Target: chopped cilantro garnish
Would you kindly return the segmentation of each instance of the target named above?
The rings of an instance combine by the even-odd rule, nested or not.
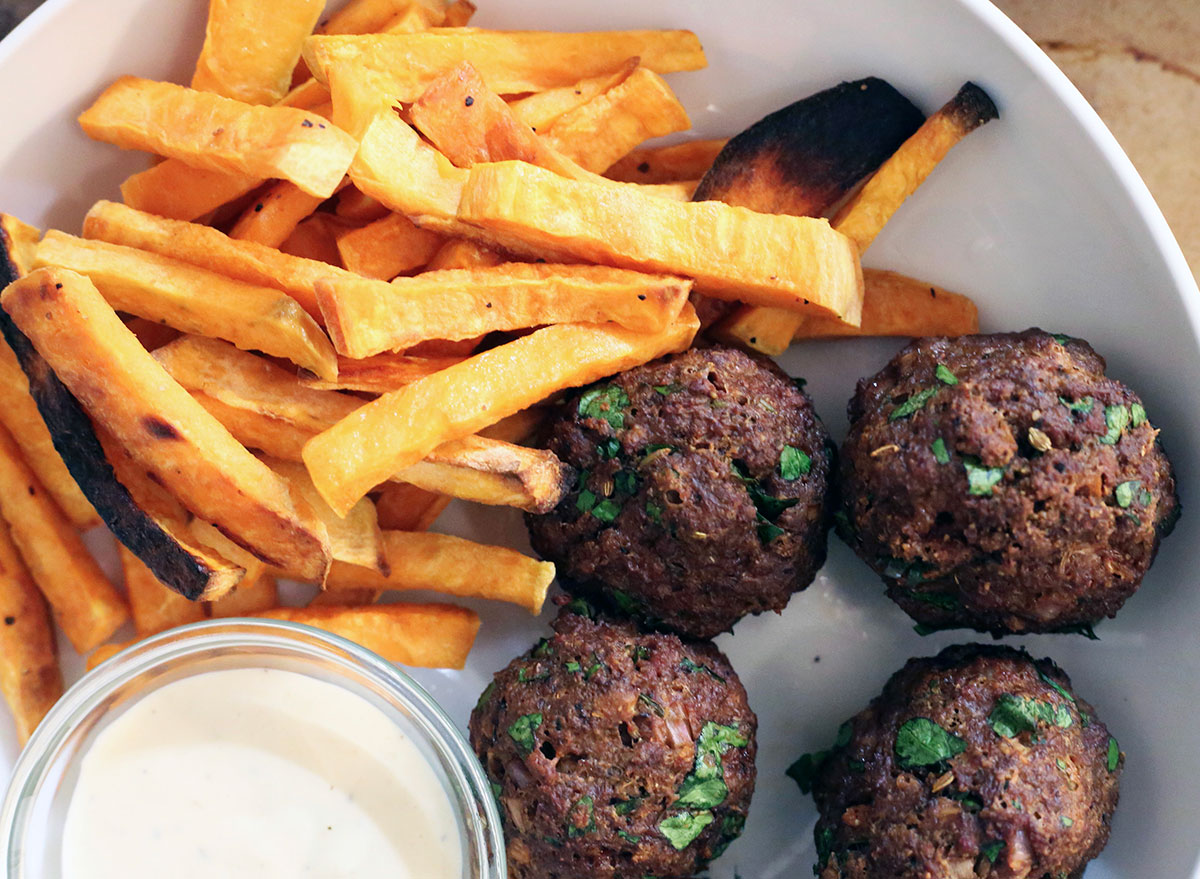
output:
[[[696,813],[683,811],[665,819],[658,825],[658,829],[677,851],[685,849],[689,845],[713,822],[714,817],[711,811],[704,811]]]
[[[636,616],[642,612],[642,608],[639,602],[623,590],[613,589],[610,592],[613,601],[624,614],[631,616]]]
[[[803,391],[807,384],[807,380],[802,377],[793,377],[792,381],[796,389]]]
[[[640,843],[641,837],[627,832],[627,831],[619,829],[616,834],[622,839],[634,845]]]
[[[974,813],[981,811],[983,807],[983,801],[974,793],[969,791],[963,792],[956,791],[946,794],[951,798],[956,800],[962,803],[964,809],[969,812]]]
[[[659,717],[665,716],[665,712],[661,705],[653,698],[648,694],[642,693],[638,696],[636,701],[638,705],[643,707]]]
[[[1129,508],[1133,503],[1135,498],[1135,493],[1140,484],[1139,480],[1131,480],[1117,484],[1114,495],[1117,504],[1120,508],[1125,509]]]
[[[1055,762],[1058,769],[1065,772],[1069,769],[1065,761],[1060,758],[1056,758]]]
[[[619,454],[621,447],[620,441],[612,437],[601,442],[597,448],[598,454],[603,458],[610,459],[614,458]]]
[[[1118,766],[1120,758],[1120,751],[1118,743],[1116,739],[1110,736],[1108,741],[1107,754],[1107,768],[1110,773],[1115,771]]]
[[[938,391],[938,387],[930,387],[911,394],[904,402],[891,411],[888,418],[889,422],[909,417],[923,408]]]
[[[1077,401],[1071,401],[1059,395],[1059,402],[1073,412],[1085,416],[1091,413],[1094,405],[1094,398],[1090,396],[1086,396]]]
[[[563,845],[563,841],[557,837],[549,836],[543,836],[543,841],[556,848],[561,848]]]
[[[596,824],[594,814],[594,802],[592,796],[584,795],[572,806],[568,815],[567,830],[568,838],[576,838],[596,830]]]
[[[681,661],[680,668],[687,673],[703,672],[722,684],[726,683],[725,679],[716,673],[706,665],[697,663],[685,656]]]
[[[660,386],[654,386],[654,390],[659,394],[665,397],[677,392],[683,390],[682,384],[672,383],[671,384]]]
[[[1143,405],[1139,403],[1135,403],[1130,406],[1131,419],[1129,424],[1135,428],[1139,427],[1147,421],[1147,417],[1145,409]]]
[[[938,464],[946,464],[950,462],[950,455],[948,451],[943,437],[938,437],[932,442],[930,447],[935,459]]]
[[[637,809],[644,797],[632,797],[612,804],[613,809],[616,814],[622,816],[627,816]]]
[[[1061,827],[1065,828],[1069,828],[1073,826],[1075,820],[1063,814],[1060,818]]]
[[[542,638],[537,643],[531,651],[531,656],[538,658],[543,658],[553,654],[553,649],[548,639]]]
[[[655,523],[661,525],[662,523],[662,518],[663,508],[656,504],[648,500],[645,505],[645,510],[648,517]]]
[[[622,410],[629,405],[629,399],[624,390],[614,384],[590,389],[581,396],[578,406],[578,414],[585,418],[606,420],[613,430],[621,430],[624,426],[624,414]]]
[[[605,524],[611,524],[617,517],[621,510],[621,504],[613,498],[607,498],[595,505],[590,512],[596,519]]]
[[[721,804],[729,792],[722,776],[715,776],[702,778],[693,773],[688,775],[680,785],[676,805],[684,807],[703,809],[711,809]]]
[[[990,468],[982,466],[978,458],[971,456],[966,456],[963,460],[968,482],[968,493],[973,496],[992,496],[994,487],[1003,479],[1004,473],[1003,468]]]
[[[1081,635],[1089,640],[1100,641],[1099,637],[1094,631],[1094,623],[1081,623],[1062,626],[1052,631],[1057,634],[1074,634]]]
[[[758,536],[763,544],[769,543],[777,537],[784,533],[783,529],[775,525],[775,521],[784,511],[798,503],[799,499],[775,497],[765,492],[758,482],[750,477],[743,465],[736,461],[731,464],[732,472],[744,485],[757,511],[758,525]]]
[[[944,364],[938,362],[935,372],[936,378],[945,385],[952,386],[957,385],[959,382],[955,374]]]
[[[576,503],[576,508],[581,512],[586,513],[591,512],[596,505],[597,499],[595,493],[587,489],[583,489],[578,495]]]
[[[590,619],[595,619],[595,610],[589,602],[582,598],[577,597],[568,602],[564,607],[565,611],[577,614]]]
[[[677,805],[700,809],[713,809],[724,801],[728,793],[723,774],[722,756],[732,747],[745,747],[749,740],[734,726],[721,725],[709,720],[703,727],[696,743],[696,753],[693,771],[682,782],[678,792]]]
[[[498,806],[503,789],[501,784],[494,781],[490,781],[490,787],[494,798],[497,802]]]
[[[966,742],[928,718],[916,717],[905,722],[897,732],[894,748],[901,767],[905,769],[933,765],[949,760],[966,750]]]
[[[507,730],[508,734],[517,746],[522,756],[527,756],[534,750],[535,742],[534,733],[541,724],[543,719],[542,714],[538,713],[532,713],[521,716],[509,726]]]
[[[523,683],[540,681],[548,679],[551,676],[549,670],[537,673],[531,673],[529,667],[521,667],[518,672],[518,681]]]
[[[630,495],[636,494],[637,489],[637,478],[635,474],[631,472],[622,470],[614,475],[614,485],[617,491]]]
[[[723,854],[726,849],[742,832],[745,822],[745,815],[733,813],[725,816],[722,821],[720,829],[721,837],[713,848],[712,855],[714,859]],[[735,870],[735,879],[739,878]]]
[[[983,857],[987,859],[990,864],[994,864],[1006,844],[1000,840],[995,840],[987,843],[981,847],[980,852]]]
[[[1107,433],[1098,441],[1102,444],[1115,445],[1118,441],[1131,420],[1131,414],[1129,408],[1124,405],[1106,406],[1104,412]]]
[[[1072,719],[1069,709],[1064,705],[1028,698],[1020,698],[1006,693],[1000,695],[988,719],[988,723],[996,734],[1004,738],[1014,738],[1024,731],[1036,734],[1039,722],[1063,728],[1072,726]]]
[[[477,711],[481,710],[488,702],[490,700],[496,689],[496,685],[495,681],[491,681],[487,686],[480,696],[476,704],[475,709]]]
[[[927,592],[908,590],[904,594],[913,600],[948,611],[953,611],[960,608],[960,599],[952,593],[936,592]]]
[[[764,520],[760,520],[757,525],[757,533],[761,543],[768,544],[785,533],[784,529],[769,521]]]
[[[674,449],[670,444],[656,443],[647,445],[643,451],[643,461],[653,453],[666,449]]]
[[[1071,693],[1058,683],[1052,679],[1039,669],[1038,673],[1041,680],[1048,685],[1064,698],[1068,700],[1072,703],[1076,703],[1076,699]]]
[[[820,751],[804,754],[790,765],[784,773],[797,783],[802,793],[807,794],[811,793],[814,780],[818,772],[830,755],[830,751]]]
[[[818,858],[818,866],[826,864],[834,850],[835,840],[835,835],[832,827],[821,827],[815,831],[815,841]]]
[[[780,456],[779,465],[779,472],[783,479],[793,481],[810,472],[811,468],[811,458],[803,451],[791,446],[784,446]]]
[[[582,666],[578,661],[570,660],[563,665],[568,672],[574,673],[578,673],[582,671]]]

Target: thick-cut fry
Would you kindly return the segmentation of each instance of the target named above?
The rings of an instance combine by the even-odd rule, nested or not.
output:
[[[968,82],[959,91],[954,98],[935,113],[882,165],[876,173],[840,210],[833,221],[838,228],[855,242],[860,252],[865,251],[897,209],[923,182],[954,145],[975,129],[998,116],[996,108],[989,96],[975,84]]]
[[[535,615],[540,613],[549,587],[555,576],[555,567],[551,563],[538,561],[508,548],[484,545],[446,534],[395,531],[384,533],[384,541],[392,572],[387,577],[342,564],[334,564],[327,582],[331,589],[370,587],[386,591],[432,590],[458,597],[476,597],[508,602],[525,608]]]
[[[353,274],[326,263],[285,254],[273,248],[245,241],[237,241],[208,226],[165,219],[112,202],[100,201],[91,208],[84,222],[84,237],[156,253],[252,285],[277,289],[295,299],[310,315],[320,319],[315,293],[316,281],[325,278],[354,278]]]
[[[363,406],[306,444],[303,457],[319,490],[334,509],[345,513],[365,493],[403,468],[413,466],[442,443],[467,436],[565,388],[582,385],[689,346],[699,326],[693,309],[687,305],[670,328],[659,334],[639,334],[611,325],[560,325],[548,327],[478,355]]]
[[[534,406],[515,413],[481,430],[478,435],[487,438],[520,445],[528,444],[545,423],[547,411],[544,407]]]
[[[364,498],[344,517],[340,517],[324,502],[303,465],[297,462],[269,458],[264,461],[277,473],[287,480],[310,506],[325,526],[329,536],[332,558],[337,562],[372,570],[385,576],[390,570],[374,505],[370,499]]]
[[[338,237],[337,245],[343,264],[347,270],[363,277],[386,281],[425,265],[437,252],[444,240],[442,236],[416,227],[408,218],[400,214],[392,213],[385,217],[360,228],[347,231]]]
[[[125,642],[104,644],[96,648],[86,659],[85,670],[89,672],[127,648],[132,646],[140,640],[136,638]]]
[[[204,602],[204,613],[213,618],[225,618],[247,616],[278,605],[278,593],[276,580],[273,569],[231,541],[210,523],[194,518],[188,526],[196,541],[235,561],[245,569],[246,575],[235,587],[216,599]]]
[[[330,197],[347,172],[357,146],[354,139],[317,115],[293,108],[255,106],[171,84],[126,76],[116,81],[78,120],[88,136],[128,149],[138,149],[182,160],[197,167],[242,175],[289,180],[313,196]]]
[[[311,111],[315,111],[331,102],[331,95],[327,86],[311,78],[308,78],[298,84],[286,95],[278,101],[277,105]],[[318,115],[326,115],[322,113]]]
[[[0,513],[9,526],[13,540],[39,588],[53,609],[55,618],[78,652],[84,653],[106,640],[127,618],[128,612],[124,600],[108,581],[70,523],[26,464],[10,434],[0,427]]]
[[[350,177],[358,188],[393,210],[411,217],[425,215],[454,219],[468,174],[422,140],[419,135],[391,111],[377,114],[366,128],[350,171]]]
[[[427,270],[432,271],[448,269],[468,269],[489,267],[501,264],[504,260],[497,252],[480,243],[466,239],[457,238],[446,241],[426,266]]]
[[[161,255],[98,241],[81,239],[51,230],[38,247],[38,265],[65,268],[88,276],[113,308],[170,325],[184,332],[224,338],[241,347],[285,358],[318,375],[331,379],[336,377],[336,352],[319,326],[294,299],[274,289],[249,285]]]
[[[473,436],[441,444],[424,460],[399,472],[395,478],[435,493],[494,506],[509,506],[536,513],[548,513],[561,501],[572,477],[570,470],[552,452],[532,449],[478,436]]]
[[[358,223],[371,223],[385,218],[391,213],[386,207],[373,198],[363,193],[353,186],[349,186],[338,195],[335,207],[335,215],[347,221]]]
[[[200,602],[190,600],[160,582],[149,569],[131,552],[123,546],[118,546],[126,592],[135,629],[139,638],[144,638],[165,630],[205,619],[204,605]]]
[[[677,203],[640,194],[635,187],[617,183],[596,184],[569,180],[522,162],[473,166],[461,199],[457,216],[463,221],[526,240],[533,245],[565,250],[593,262],[681,275],[695,279],[699,290],[715,297],[835,315],[849,323],[858,324],[862,295],[861,270],[853,243],[820,219],[762,214],[714,202]]]
[[[279,248],[282,253],[317,262],[323,263],[336,268],[342,268],[340,256],[336,246],[336,219],[327,213],[317,213],[300,223],[289,237]]]
[[[181,335],[180,331],[166,325],[144,318],[133,316],[123,317],[123,321],[148,351],[152,351],[173,341]]]
[[[300,376],[301,385],[322,390],[345,390],[376,394],[385,394],[460,362],[466,357],[460,356],[421,357],[406,354],[382,353],[368,358],[358,359],[339,357],[337,381],[327,382],[319,378]]]
[[[954,336],[977,333],[979,328],[977,307],[969,298],[926,282],[888,271],[866,269],[864,273],[866,289],[862,327],[850,327],[841,322],[823,318],[806,319],[797,334],[797,338],[818,338],[856,336]]]
[[[191,83],[193,89],[211,92],[251,104],[271,104],[283,97],[288,91],[304,40],[311,34],[324,7],[324,0],[211,0],[205,39]]]
[[[63,680],[57,660],[55,642],[46,603],[21,557],[6,525],[0,520],[0,613],[5,623],[0,629],[0,690],[16,722],[18,741],[23,745],[46,713],[63,693]]]
[[[378,601],[382,594],[381,590],[364,587],[354,587],[343,589],[331,589],[327,588],[320,591],[307,603],[306,607],[310,608],[325,607],[358,607],[372,605]]]
[[[634,331],[653,333],[662,331],[678,313],[690,291],[691,284],[678,278],[595,266],[509,263],[490,268],[428,272],[387,283],[367,280],[319,282],[317,298],[336,348],[347,357],[367,357],[381,352],[400,350],[430,339],[465,340],[493,331],[512,330],[561,323],[603,323],[609,320]]]
[[[398,14],[379,30],[380,33],[402,34],[422,32],[434,27],[445,26],[445,13],[414,2],[404,11]]]
[[[230,238],[257,243],[268,247],[277,248],[293,233],[298,224],[313,213],[325,199],[308,193],[289,181],[279,181],[264,192],[241,215],[231,229]]]
[[[461,669],[474,642],[480,623],[479,615],[468,609],[446,604],[399,603],[346,608],[341,607],[277,608],[254,615],[260,617],[288,621],[318,628],[363,646],[390,662],[419,667]]]
[[[328,70],[334,65],[350,63],[361,67],[373,81],[373,90],[403,103],[415,101],[434,78],[463,61],[470,59],[492,91],[501,94],[518,94],[573,84],[581,78],[609,74],[628,58],[638,56],[643,66],[660,73],[699,69],[705,65],[704,53],[695,35],[687,31],[617,31],[573,34],[532,31],[491,31],[474,29],[444,28],[415,34],[356,36],[313,36],[306,43],[303,56],[316,77],[325,82]]]
[[[129,177],[121,186],[122,200],[131,207],[158,216],[189,222],[202,217],[223,205],[251,192],[263,183],[263,178],[257,175],[231,173],[224,170],[193,167],[178,159],[168,159]]]
[[[581,106],[619,84],[638,68],[641,59],[633,56],[607,73],[582,79],[572,85],[549,89],[511,100],[509,106],[518,120],[535,131],[540,133],[548,130],[555,121],[564,114]]]
[[[14,276],[18,277],[32,271],[38,242],[42,236],[41,230],[8,214],[0,214],[0,250],[2,250],[2,258],[7,260]]]
[[[309,511],[297,508],[284,481],[256,459],[178,385],[137,341],[86,277],[64,269],[41,269],[9,285],[2,297],[3,307],[93,418],[105,424],[132,455],[196,515],[218,524],[231,539],[275,565],[320,577],[328,567],[329,553],[323,529]]]
[[[624,81],[579,107],[560,116],[544,135],[547,144],[589,171],[603,172],[636,146],[650,139],[690,129],[691,122],[684,108],[663,78],[645,67],[639,67]]]
[[[697,180],[705,174],[728,141],[727,139],[692,140],[665,147],[651,147],[634,150],[606,170],[605,176],[617,181],[652,184]]]
[[[435,11],[435,6],[440,8],[440,3],[427,2],[423,3],[418,0],[352,0],[330,17],[317,28],[317,33],[333,35],[351,35],[375,33],[384,29],[393,19],[413,9],[421,9],[432,18],[440,22],[442,15]]]
[[[450,502],[450,497],[427,491],[406,483],[388,483],[379,490],[375,503],[381,528],[388,530],[411,531],[427,531]]]
[[[444,26],[448,28],[453,27],[466,27],[477,10],[476,5],[470,0],[455,0],[446,7],[444,18]]]

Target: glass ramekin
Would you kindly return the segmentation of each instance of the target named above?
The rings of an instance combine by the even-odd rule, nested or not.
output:
[[[20,755],[0,815],[0,850],[5,854],[5,879],[58,879],[61,875],[61,832],[82,757],[101,730],[143,695],[170,682],[204,672],[236,668],[270,668],[297,672],[338,685],[363,697],[393,719],[423,753],[446,790],[460,830],[464,879],[507,879],[501,825],[489,783],[471,749],[443,711],[417,683],[382,658],[342,638],[294,623],[245,619],[202,622],[175,629],[139,643],[106,662],[75,684],[46,716]]]

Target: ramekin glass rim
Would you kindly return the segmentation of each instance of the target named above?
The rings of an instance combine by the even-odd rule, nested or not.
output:
[[[291,621],[254,618],[230,618],[193,623],[163,632],[129,646],[77,681],[49,711],[18,756],[0,810],[0,857],[10,864],[14,845],[21,845],[28,830],[21,812],[30,791],[53,765],[62,747],[82,721],[123,685],[169,661],[222,648],[270,647],[317,651],[333,662],[356,665],[413,714],[414,724],[446,761],[461,774],[476,802],[463,802],[464,791],[447,790],[470,824],[463,829],[474,838],[469,841],[487,866],[486,879],[506,879],[505,849],[498,810],[481,765],[448,714],[419,683],[387,660],[357,644],[332,633]],[[475,805],[481,804],[485,814],[481,821]]]

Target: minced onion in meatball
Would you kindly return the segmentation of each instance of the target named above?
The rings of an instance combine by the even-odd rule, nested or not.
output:
[[[551,514],[527,517],[533,548],[555,563],[567,590],[602,599],[647,623],[694,637],[712,637],[748,614],[784,608],[793,593],[808,586],[825,559],[833,447],[806,394],[771,362],[728,348],[700,348],[639,367],[571,395],[559,408],[549,432],[548,447],[578,471],[577,484]]]
[[[1077,877],[1107,843],[1124,760],[1118,745],[1089,704],[1073,693],[1069,679],[1050,659],[1036,660],[1007,647],[965,645],[948,648],[936,657],[910,660],[866,709],[844,724],[831,751],[804,757],[788,772],[812,790],[820,815],[815,831],[819,879],[926,879],[930,877],[1028,879]]]
[[[1105,363],[1084,341],[1031,330],[1021,333],[921,339],[904,348],[879,374],[861,381],[848,409],[851,426],[840,457],[841,514],[838,528],[861,557],[886,579],[889,596],[918,622],[932,628],[964,626],[995,632],[1045,632],[1083,625],[1114,615],[1139,585],[1178,512],[1173,472],[1139,397],[1122,384],[1105,376]]]
[[[681,879],[701,870],[742,832],[755,782],[756,717],[747,704],[746,693],[726,658],[709,642],[684,642],[670,634],[643,634],[631,623],[592,619],[590,606],[572,613],[573,602],[554,624],[555,634],[499,672],[471,716],[469,737],[495,789],[506,833],[509,875],[517,879]]]

